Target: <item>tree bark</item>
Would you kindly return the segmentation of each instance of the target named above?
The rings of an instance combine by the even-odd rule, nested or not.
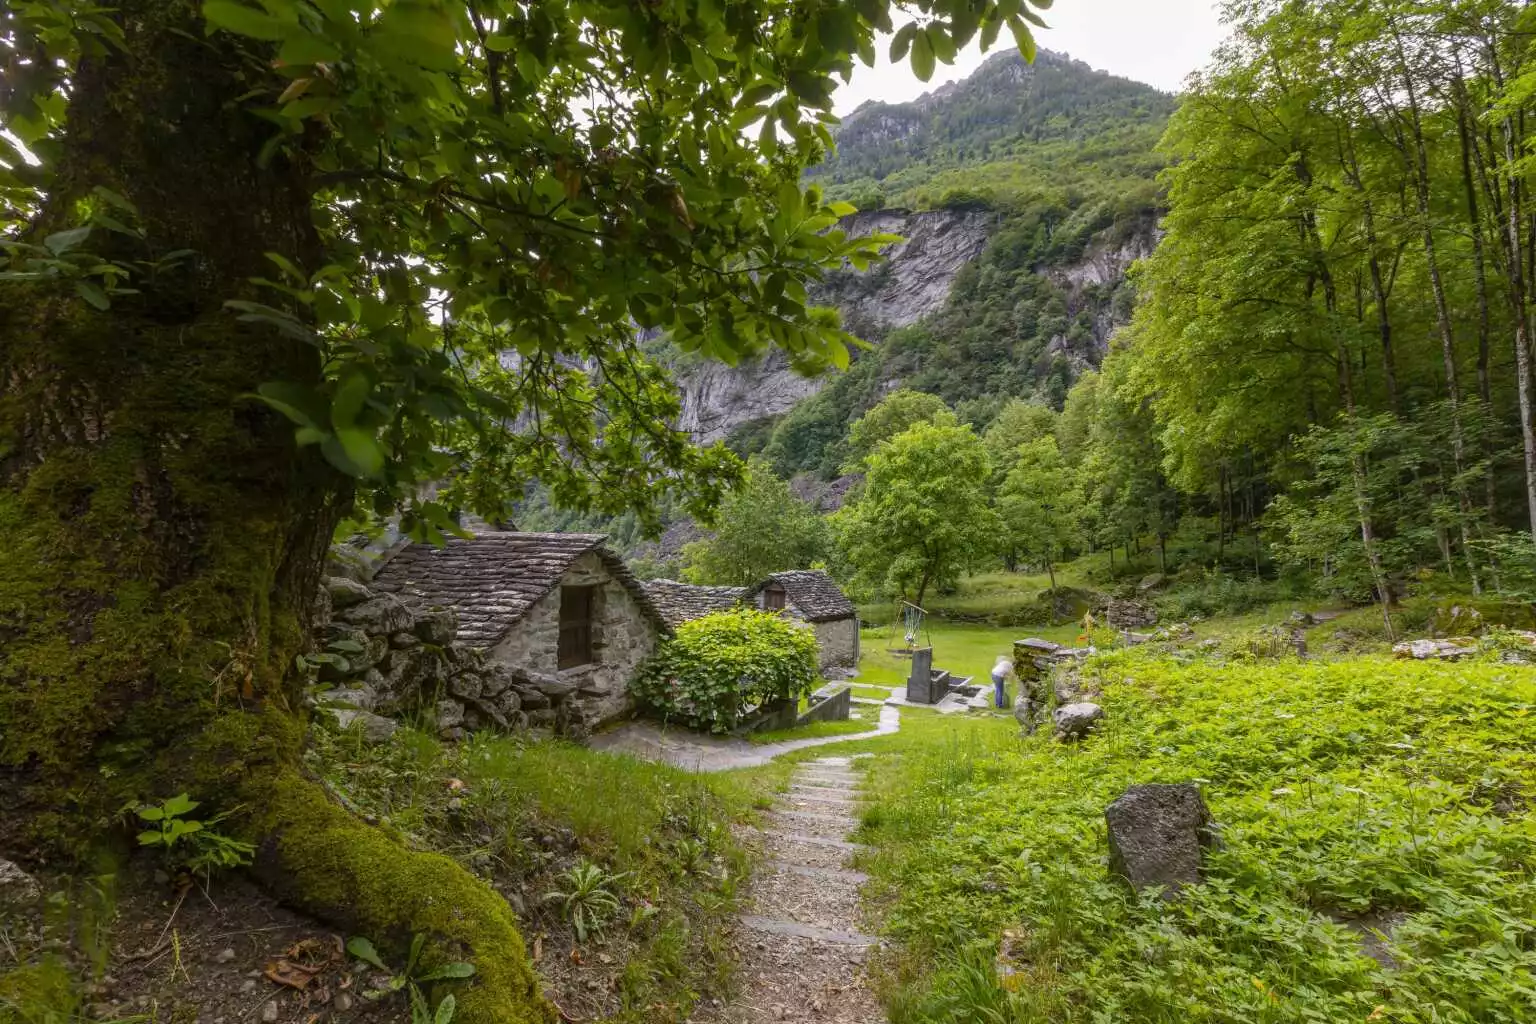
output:
[[[271,271],[267,251],[314,270],[324,262],[302,155],[257,159],[274,128],[246,111],[242,100],[273,56],[223,34],[207,35],[196,0],[126,0],[115,7],[125,43],[82,56],[74,73],[57,173],[33,238],[73,226],[79,206],[104,187],[132,202],[144,242],[95,231],[81,247],[102,257],[150,261],[184,248],[194,254],[167,270],[144,274],[103,313],[79,300],[67,283],[0,284],[0,517],[8,537],[0,555],[0,800],[41,846],[81,850],[102,839],[123,806],[188,790],[211,809],[233,812],[224,827],[258,843],[256,874],[296,906],[396,948],[425,933],[431,961],[473,958],[479,973],[458,1001],[460,1024],[551,1021],[506,902],[447,858],[414,853],[348,814],[299,770],[306,723],[294,657],[306,648],[331,532],[348,505],[350,486],[315,455],[295,448],[292,426],[248,396],[269,380],[320,384],[319,350],[260,325],[239,324],[222,306],[235,297],[282,304],[250,281]]]

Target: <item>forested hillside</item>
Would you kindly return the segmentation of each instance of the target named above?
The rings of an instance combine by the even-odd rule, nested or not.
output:
[[[762,456],[755,472],[800,478],[799,492],[828,510],[845,503],[824,558],[870,593],[910,595],[967,571],[1106,550],[1128,573],[1132,555],[1152,550],[1160,567],[1201,566],[1256,584],[1283,576],[1295,587],[1361,600],[1395,601],[1428,575],[1475,592],[1528,593],[1532,569],[1527,530],[1536,512],[1536,443],[1532,437],[1529,307],[1536,267],[1526,178],[1530,147],[1521,113],[1532,84],[1524,11],[1466,3],[1381,9],[1325,3],[1231,10],[1233,35],[1176,105],[1156,93],[1049,54],[1027,69],[1012,54],[994,57],[971,79],[903,106],[866,105],[841,128],[838,154],[811,173],[832,192],[872,204],[959,205],[991,216],[986,248],[958,274],[943,306],[899,329],[868,332],[879,344],[784,416],[740,424],[728,439],[740,453]],[[986,480],[964,500],[990,511],[944,565],[914,536],[906,549],[870,547],[868,536],[891,537],[904,509],[874,509],[907,476],[969,460],[969,436],[987,449]],[[860,423],[876,413],[881,421],[937,429],[923,438],[885,429],[891,449],[859,443]],[[845,298],[902,272],[898,261],[861,278],[835,274],[829,291]],[[886,494],[870,495],[857,481],[878,468]],[[1131,285],[1119,271],[1143,256]]]

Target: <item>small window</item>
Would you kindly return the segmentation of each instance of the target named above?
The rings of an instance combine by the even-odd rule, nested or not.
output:
[[[560,625],[558,648],[558,668],[562,670],[587,665],[593,663],[594,637],[594,600],[596,588],[592,586],[566,586],[561,588]]]
[[[773,583],[763,590],[763,609],[769,611],[780,611],[786,607],[786,594],[783,587]]]

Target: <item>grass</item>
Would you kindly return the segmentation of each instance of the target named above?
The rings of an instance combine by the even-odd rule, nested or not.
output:
[[[874,847],[859,865],[875,879],[873,893],[899,952],[886,961],[880,984],[892,1024],[1134,1022],[1477,1022],[1536,1019],[1536,820],[1528,802],[1536,796],[1536,681],[1530,669],[1486,660],[1450,666],[1367,657],[1329,662],[1177,663],[1144,650],[1106,654],[1089,665],[1109,714],[1104,731],[1078,747],[1061,746],[1043,735],[1021,740],[1013,723],[988,716],[904,715],[901,733],[838,748],[876,753],[865,763],[871,797],[860,838]],[[1174,902],[1135,893],[1106,875],[1103,810],[1129,783],[1198,781],[1222,829],[1224,847],[1207,860],[1207,884]],[[1404,914],[1387,946],[1399,965],[1393,972],[1364,955],[1358,936],[1339,923],[1368,913]]]
[[[1052,627],[993,627],[932,620],[919,636],[919,644],[932,646],[934,650],[934,665],[962,677],[971,675],[976,683],[986,683],[993,665],[1001,654],[1011,658],[1013,640],[1034,636],[1066,644],[1074,643],[1081,630],[1075,625]],[[859,682],[893,686],[905,686],[910,673],[910,658],[887,650],[893,641],[898,645],[904,643],[898,629],[894,635],[888,627],[873,627],[861,631],[861,659],[859,669]]]
[[[855,685],[850,688],[852,697],[885,701],[892,695],[892,688],[888,687],[864,685]]]
[[[869,718],[851,717],[858,714],[857,710],[852,712],[849,721],[818,721],[787,729],[768,731],[748,734],[745,738],[754,744],[767,744],[794,740],[847,735],[873,731],[877,724],[873,716]]]
[[[312,765],[357,806],[413,846],[443,851],[506,891],[525,893],[524,930],[564,935],[566,924],[542,894],[559,890],[572,867],[595,864],[621,905],[592,941],[616,967],[601,985],[614,996],[605,1019],[623,1022],[686,1021],[699,997],[724,994],[732,967],[728,948],[718,938],[733,912],[750,861],[730,830],[766,803],[765,790],[777,783],[771,773],[756,779],[700,775],[622,755],[597,752],[562,741],[477,736],[453,746],[417,732],[403,729],[390,744],[370,748],[349,734],[318,733]],[[563,982],[587,990],[589,977],[546,978],[557,991]]]

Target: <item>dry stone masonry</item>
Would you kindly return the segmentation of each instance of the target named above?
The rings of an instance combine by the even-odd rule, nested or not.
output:
[[[329,621],[321,624],[317,646],[325,654],[318,667],[319,682],[331,684],[319,697],[320,704],[331,711],[343,727],[357,727],[369,742],[383,742],[394,732],[398,717],[419,717],[446,739],[457,739],[474,730],[516,731],[540,724],[565,734],[580,735],[587,729],[585,713],[578,703],[566,701],[578,688],[543,674],[519,670],[488,659],[482,651],[457,641],[458,623],[453,609],[415,606],[390,593],[379,593],[358,580],[337,575],[326,580],[321,607],[330,607]]]

